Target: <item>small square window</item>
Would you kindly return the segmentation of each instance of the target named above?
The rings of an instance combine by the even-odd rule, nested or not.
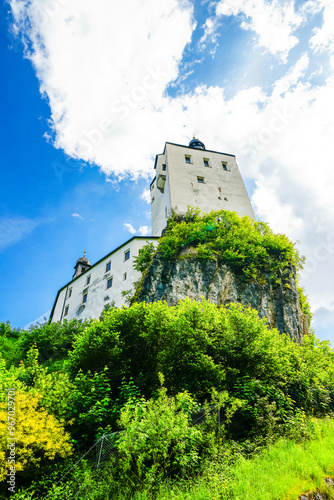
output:
[[[165,171],[166,171],[166,164],[163,164],[162,166],[162,170]]]
[[[227,171],[228,170],[227,165],[227,163],[226,162],[222,162],[222,164],[223,170]]]
[[[68,315],[69,307],[70,306],[66,306],[65,309],[64,316],[67,316]]]
[[[189,164],[191,163],[191,156],[189,155],[185,155],[185,162]]]
[[[110,271],[111,269],[111,262],[108,262],[106,265],[106,272]]]
[[[124,261],[126,261],[130,259],[130,250],[127,250],[124,254]]]
[[[86,292],[83,296],[83,300],[82,303],[86,303],[87,301],[88,292],[87,294]]]
[[[127,275],[126,271],[123,275],[123,280],[126,280],[127,279]]]
[[[204,177],[197,176],[197,179],[198,183],[205,183],[204,178]]]
[[[108,279],[107,284],[107,289],[111,288],[113,284],[113,278],[109,278],[111,279]]]
[[[68,298],[70,298],[72,294],[72,288],[69,289]]]
[[[210,165],[209,164],[209,160],[207,159],[203,159],[204,165],[205,167],[209,167]]]
[[[87,285],[90,284],[91,278],[91,276],[88,276],[87,279],[86,283]]]

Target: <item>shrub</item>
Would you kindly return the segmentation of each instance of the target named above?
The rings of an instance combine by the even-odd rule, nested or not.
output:
[[[127,404],[121,411],[119,425],[125,431],[121,433],[117,446],[118,455],[114,466],[118,468],[117,475],[124,484],[133,486],[135,488],[145,486],[151,488],[158,485],[165,478],[177,476],[184,477],[194,473],[199,467],[205,447],[210,442],[210,436],[204,434],[201,426],[191,426],[191,416],[196,408],[196,403],[188,392],[179,393],[174,397],[168,397],[166,389],[162,387],[158,392],[158,397],[147,401],[143,399],[135,405]]]
[[[159,241],[157,250],[165,259],[178,258],[182,250],[189,246],[193,247],[199,258],[214,258],[231,267],[237,272],[242,273],[246,279],[255,279],[264,273],[279,284],[284,277],[289,277],[291,266],[300,269],[304,260],[299,254],[294,245],[285,235],[273,233],[267,224],[253,220],[246,216],[241,219],[236,213],[223,210],[215,211],[201,215],[199,210],[188,208],[188,212],[183,219],[174,215],[169,221],[166,233]]]
[[[17,472],[25,471],[39,466],[46,460],[54,460],[56,456],[61,457],[69,456],[72,452],[72,447],[70,441],[70,436],[65,432],[62,424],[55,419],[55,417],[39,406],[39,398],[36,394],[18,389],[15,393],[15,444],[16,460],[15,467]],[[1,450],[7,449],[8,429],[8,411],[7,402],[0,403],[0,436]],[[0,456],[0,481],[3,481],[8,471],[9,465],[5,453],[1,451]]]
[[[303,407],[308,414],[326,415],[333,410],[334,378],[334,353],[327,343],[318,341],[313,335],[304,338],[302,345],[296,344],[289,337],[267,327],[265,319],[260,320],[256,311],[233,303],[228,307],[218,307],[208,301],[196,302],[186,298],[174,307],[169,307],[166,303],[160,302],[150,304],[140,303],[128,308],[114,309],[106,313],[104,321],[92,323],[75,342],[69,357],[68,368],[73,375],[81,368],[85,374],[88,370],[101,371],[108,365],[108,376],[113,397],[118,397],[122,379],[133,378],[141,395],[150,398],[159,387],[158,372],[164,373],[166,387],[170,395],[175,395],[183,390],[189,391],[201,403],[210,398],[213,386],[220,392],[226,390],[247,402],[248,410],[244,407],[238,414],[246,434],[256,429],[258,433],[266,432],[266,426],[257,425],[261,415],[255,416],[256,401],[261,401],[264,413],[270,411],[278,425],[284,424],[284,411],[292,410]],[[291,409],[287,400],[289,395],[294,402]],[[245,390],[240,393],[240,386]]]

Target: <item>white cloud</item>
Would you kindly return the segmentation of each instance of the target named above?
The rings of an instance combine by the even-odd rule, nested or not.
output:
[[[313,318],[313,322],[316,333],[316,336],[322,340],[329,340],[333,349],[334,347],[334,308],[329,309],[322,307],[315,311]]]
[[[106,173],[121,176],[129,173],[133,178],[150,170],[152,158],[152,143],[161,149],[161,137],[165,135],[164,108],[169,105],[169,99],[163,96],[167,85],[178,76],[178,68],[185,46],[191,39],[194,23],[192,15],[193,7],[189,0],[142,0],[139,9],[136,0],[124,2],[111,2],[107,0],[84,0],[58,1],[56,12],[51,16],[45,15],[45,0],[10,0],[16,26],[26,36],[27,54],[34,66],[41,85],[41,92],[47,95],[51,110],[51,124],[56,147],[62,148],[68,155],[99,165]],[[129,154],[129,145],[136,156]],[[149,141],[146,131],[150,130]]]
[[[310,44],[311,48],[318,52],[322,52],[327,50],[331,53],[334,53],[334,28],[333,30],[334,22],[334,5],[332,0],[318,0],[314,6],[314,12],[321,10],[323,11],[323,23],[321,27],[314,28],[314,34],[310,40]]]
[[[148,189],[144,189],[143,193],[141,195],[141,199],[143,199],[146,203],[151,204],[151,198],[150,189],[146,188]]]
[[[142,236],[145,236],[150,234],[150,228],[147,226],[140,226],[138,230],[135,229],[131,223],[125,223],[124,222],[123,227],[127,230],[132,234],[134,234],[138,233]]]
[[[280,57],[284,63],[290,51],[298,42],[298,38],[293,34],[295,30],[303,21],[303,17],[295,11],[293,1],[285,1],[273,0],[269,1],[261,0],[233,0],[233,2],[222,0],[216,5],[216,16],[236,16],[240,14],[244,17],[240,27],[246,30],[253,30],[258,36],[258,44],[263,47],[269,52]]]
[[[8,247],[17,243],[31,233],[36,227],[43,222],[40,220],[35,220],[24,217],[0,217],[0,251]]]
[[[140,226],[139,231],[140,235],[142,236],[146,236],[150,234],[150,228],[147,226]]]
[[[135,234],[137,232],[134,228],[131,223],[125,223],[124,222],[123,227],[127,230],[132,234]]]
[[[77,218],[81,220],[83,220],[83,218],[80,214],[76,213],[74,213],[73,212],[72,217]]]
[[[219,28],[221,25],[220,16],[211,17],[207,18],[206,23],[202,26],[204,33],[200,40],[199,39],[198,45],[201,50],[205,49],[208,43],[214,44],[214,49],[210,53],[213,54],[218,45],[217,40],[219,33]]]

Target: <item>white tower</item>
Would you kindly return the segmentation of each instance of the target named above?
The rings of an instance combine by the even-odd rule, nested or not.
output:
[[[246,215],[254,219],[255,216],[234,155],[207,150],[202,142],[194,138],[187,146],[166,142],[164,152],[156,156],[155,167],[156,175],[151,184],[151,202],[152,232],[153,236],[160,236],[162,231],[166,226],[168,217],[172,214],[172,210],[178,214],[184,214],[187,210],[187,206],[198,207],[205,213],[215,210],[223,209],[236,212],[240,216]]]

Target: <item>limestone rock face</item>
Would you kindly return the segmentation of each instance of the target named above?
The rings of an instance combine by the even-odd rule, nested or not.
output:
[[[276,328],[281,332],[287,333],[297,342],[301,342],[303,336],[308,333],[308,321],[301,309],[299,297],[296,286],[294,269],[291,269],[292,276],[281,285],[276,285],[267,276],[259,282],[247,282],[243,275],[237,275],[228,267],[219,263],[213,259],[200,259],[195,257],[171,260],[163,259],[158,252],[154,258],[143,279],[140,287],[136,294],[136,301],[155,302],[160,300],[165,301],[170,305],[176,305],[180,299],[188,297],[199,301],[202,296],[216,305],[227,305],[232,302],[239,303],[257,310],[261,319],[266,317],[270,327]]]

